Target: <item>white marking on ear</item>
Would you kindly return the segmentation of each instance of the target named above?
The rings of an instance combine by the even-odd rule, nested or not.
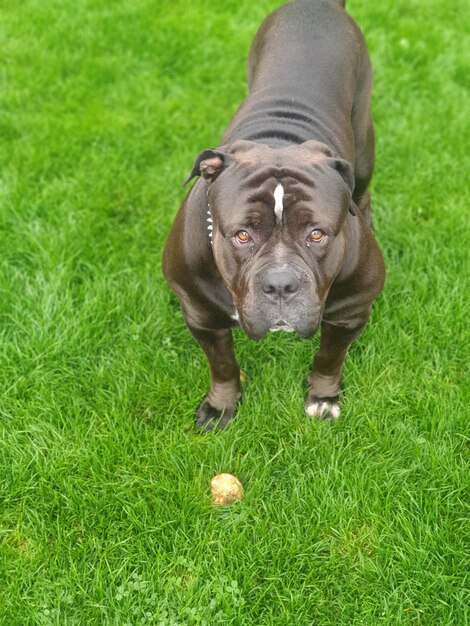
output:
[[[276,221],[279,225],[282,222],[283,206],[284,189],[282,185],[278,184],[274,191],[274,195],[275,203],[274,210],[276,217]]]

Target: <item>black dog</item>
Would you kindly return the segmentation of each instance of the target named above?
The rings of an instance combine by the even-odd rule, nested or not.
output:
[[[297,0],[276,10],[264,21],[254,41],[248,63],[249,94],[230,123],[218,148],[201,151],[186,182],[195,176],[201,176],[185,198],[170,233],[164,253],[164,276],[179,297],[187,325],[209,360],[212,386],[196,412],[196,428],[206,430],[225,426],[234,415],[241,394],[238,367],[233,350],[231,328],[239,326],[254,340],[274,330],[294,331],[307,339],[321,326],[321,341],[311,374],[305,411],[311,416],[339,418],[340,374],[349,345],[362,332],[369,318],[371,304],[382,290],[384,279],[383,257],[372,233],[368,187],[374,164],[374,135],[369,105],[372,73],[363,35],[338,0]]]

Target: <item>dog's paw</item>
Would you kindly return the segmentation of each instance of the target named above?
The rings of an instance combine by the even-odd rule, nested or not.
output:
[[[308,398],[305,407],[306,414],[312,417],[316,417],[323,420],[338,420],[340,416],[340,412],[339,397],[329,398],[313,398]]]
[[[236,407],[234,408],[225,407],[224,409],[220,410],[212,406],[208,400],[204,399],[196,411],[195,420],[195,430],[200,433],[207,433],[213,430],[222,430],[234,416],[236,412]]]

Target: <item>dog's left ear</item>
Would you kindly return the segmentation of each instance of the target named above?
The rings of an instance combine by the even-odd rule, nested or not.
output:
[[[188,176],[183,183],[183,187],[195,176],[202,176],[203,178],[212,182],[222,172],[226,165],[227,156],[224,152],[214,149],[205,149],[198,155]]]
[[[343,159],[334,157],[329,157],[328,162],[329,166],[336,170],[342,177],[348,186],[351,196],[349,206],[349,212],[353,215],[357,215],[356,210],[352,198],[352,194],[354,190],[355,184],[355,179],[353,171],[351,166],[349,162]]]

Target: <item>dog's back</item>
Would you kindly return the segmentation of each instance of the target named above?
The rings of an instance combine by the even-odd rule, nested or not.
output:
[[[368,103],[360,108],[363,119],[357,121],[362,130],[370,123],[367,114],[372,78],[372,73],[365,43],[361,31],[343,8],[343,3],[336,0],[297,0],[281,7],[269,16],[261,26],[251,48],[248,64],[249,95],[239,108],[224,136],[223,143],[229,143],[237,139],[247,139],[265,143],[274,147],[315,139],[331,146],[337,154],[353,163],[355,156],[355,141],[352,120],[356,98]]]

